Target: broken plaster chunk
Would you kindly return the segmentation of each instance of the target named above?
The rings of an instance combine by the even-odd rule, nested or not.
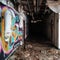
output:
[[[30,55],[30,54],[27,50],[24,54],[25,57],[29,57]]]
[[[31,48],[32,48],[32,45],[30,44],[26,47]]]

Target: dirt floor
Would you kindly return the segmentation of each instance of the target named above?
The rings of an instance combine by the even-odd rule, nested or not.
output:
[[[50,42],[48,41],[43,42],[44,39],[43,38],[40,42],[34,41],[34,38],[33,41],[26,41],[25,50],[21,47],[23,46],[20,46],[8,60],[60,60],[60,50],[57,49],[57,48],[50,44]],[[38,39],[37,38],[37,40],[38,40]]]

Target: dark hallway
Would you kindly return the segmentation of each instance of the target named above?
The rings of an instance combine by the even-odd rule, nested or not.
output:
[[[58,34],[58,22],[57,24],[58,18],[58,14],[53,12],[49,7],[48,8],[47,1],[45,0],[21,0],[20,4],[21,4],[22,7],[23,5],[23,10],[25,11],[24,14],[25,14],[27,19],[26,18],[27,23],[26,21],[26,26],[24,26],[24,30],[25,28],[24,33],[25,34],[25,29],[26,31],[27,29],[26,36],[27,34],[27,38],[25,40],[25,36],[24,34],[24,44],[23,45],[18,47],[18,48],[14,53],[8,60],[60,60],[60,51],[56,48],[58,43],[57,44]],[[17,5],[18,3],[15,2]],[[16,9],[18,8],[16,7],[15,7]],[[12,2],[14,3],[14,1]]]

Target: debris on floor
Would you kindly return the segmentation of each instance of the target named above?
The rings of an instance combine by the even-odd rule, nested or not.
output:
[[[48,43],[40,43],[30,42],[26,42],[25,48],[27,49],[25,50],[20,46],[14,53],[8,60],[60,60],[60,50],[59,50],[55,47]]]

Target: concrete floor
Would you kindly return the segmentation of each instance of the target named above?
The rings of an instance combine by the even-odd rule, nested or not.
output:
[[[27,39],[25,47],[25,51],[22,47],[21,45],[8,60],[60,60],[60,50],[59,50],[55,47],[52,45],[50,41],[46,40],[43,38],[29,38],[31,39]]]

